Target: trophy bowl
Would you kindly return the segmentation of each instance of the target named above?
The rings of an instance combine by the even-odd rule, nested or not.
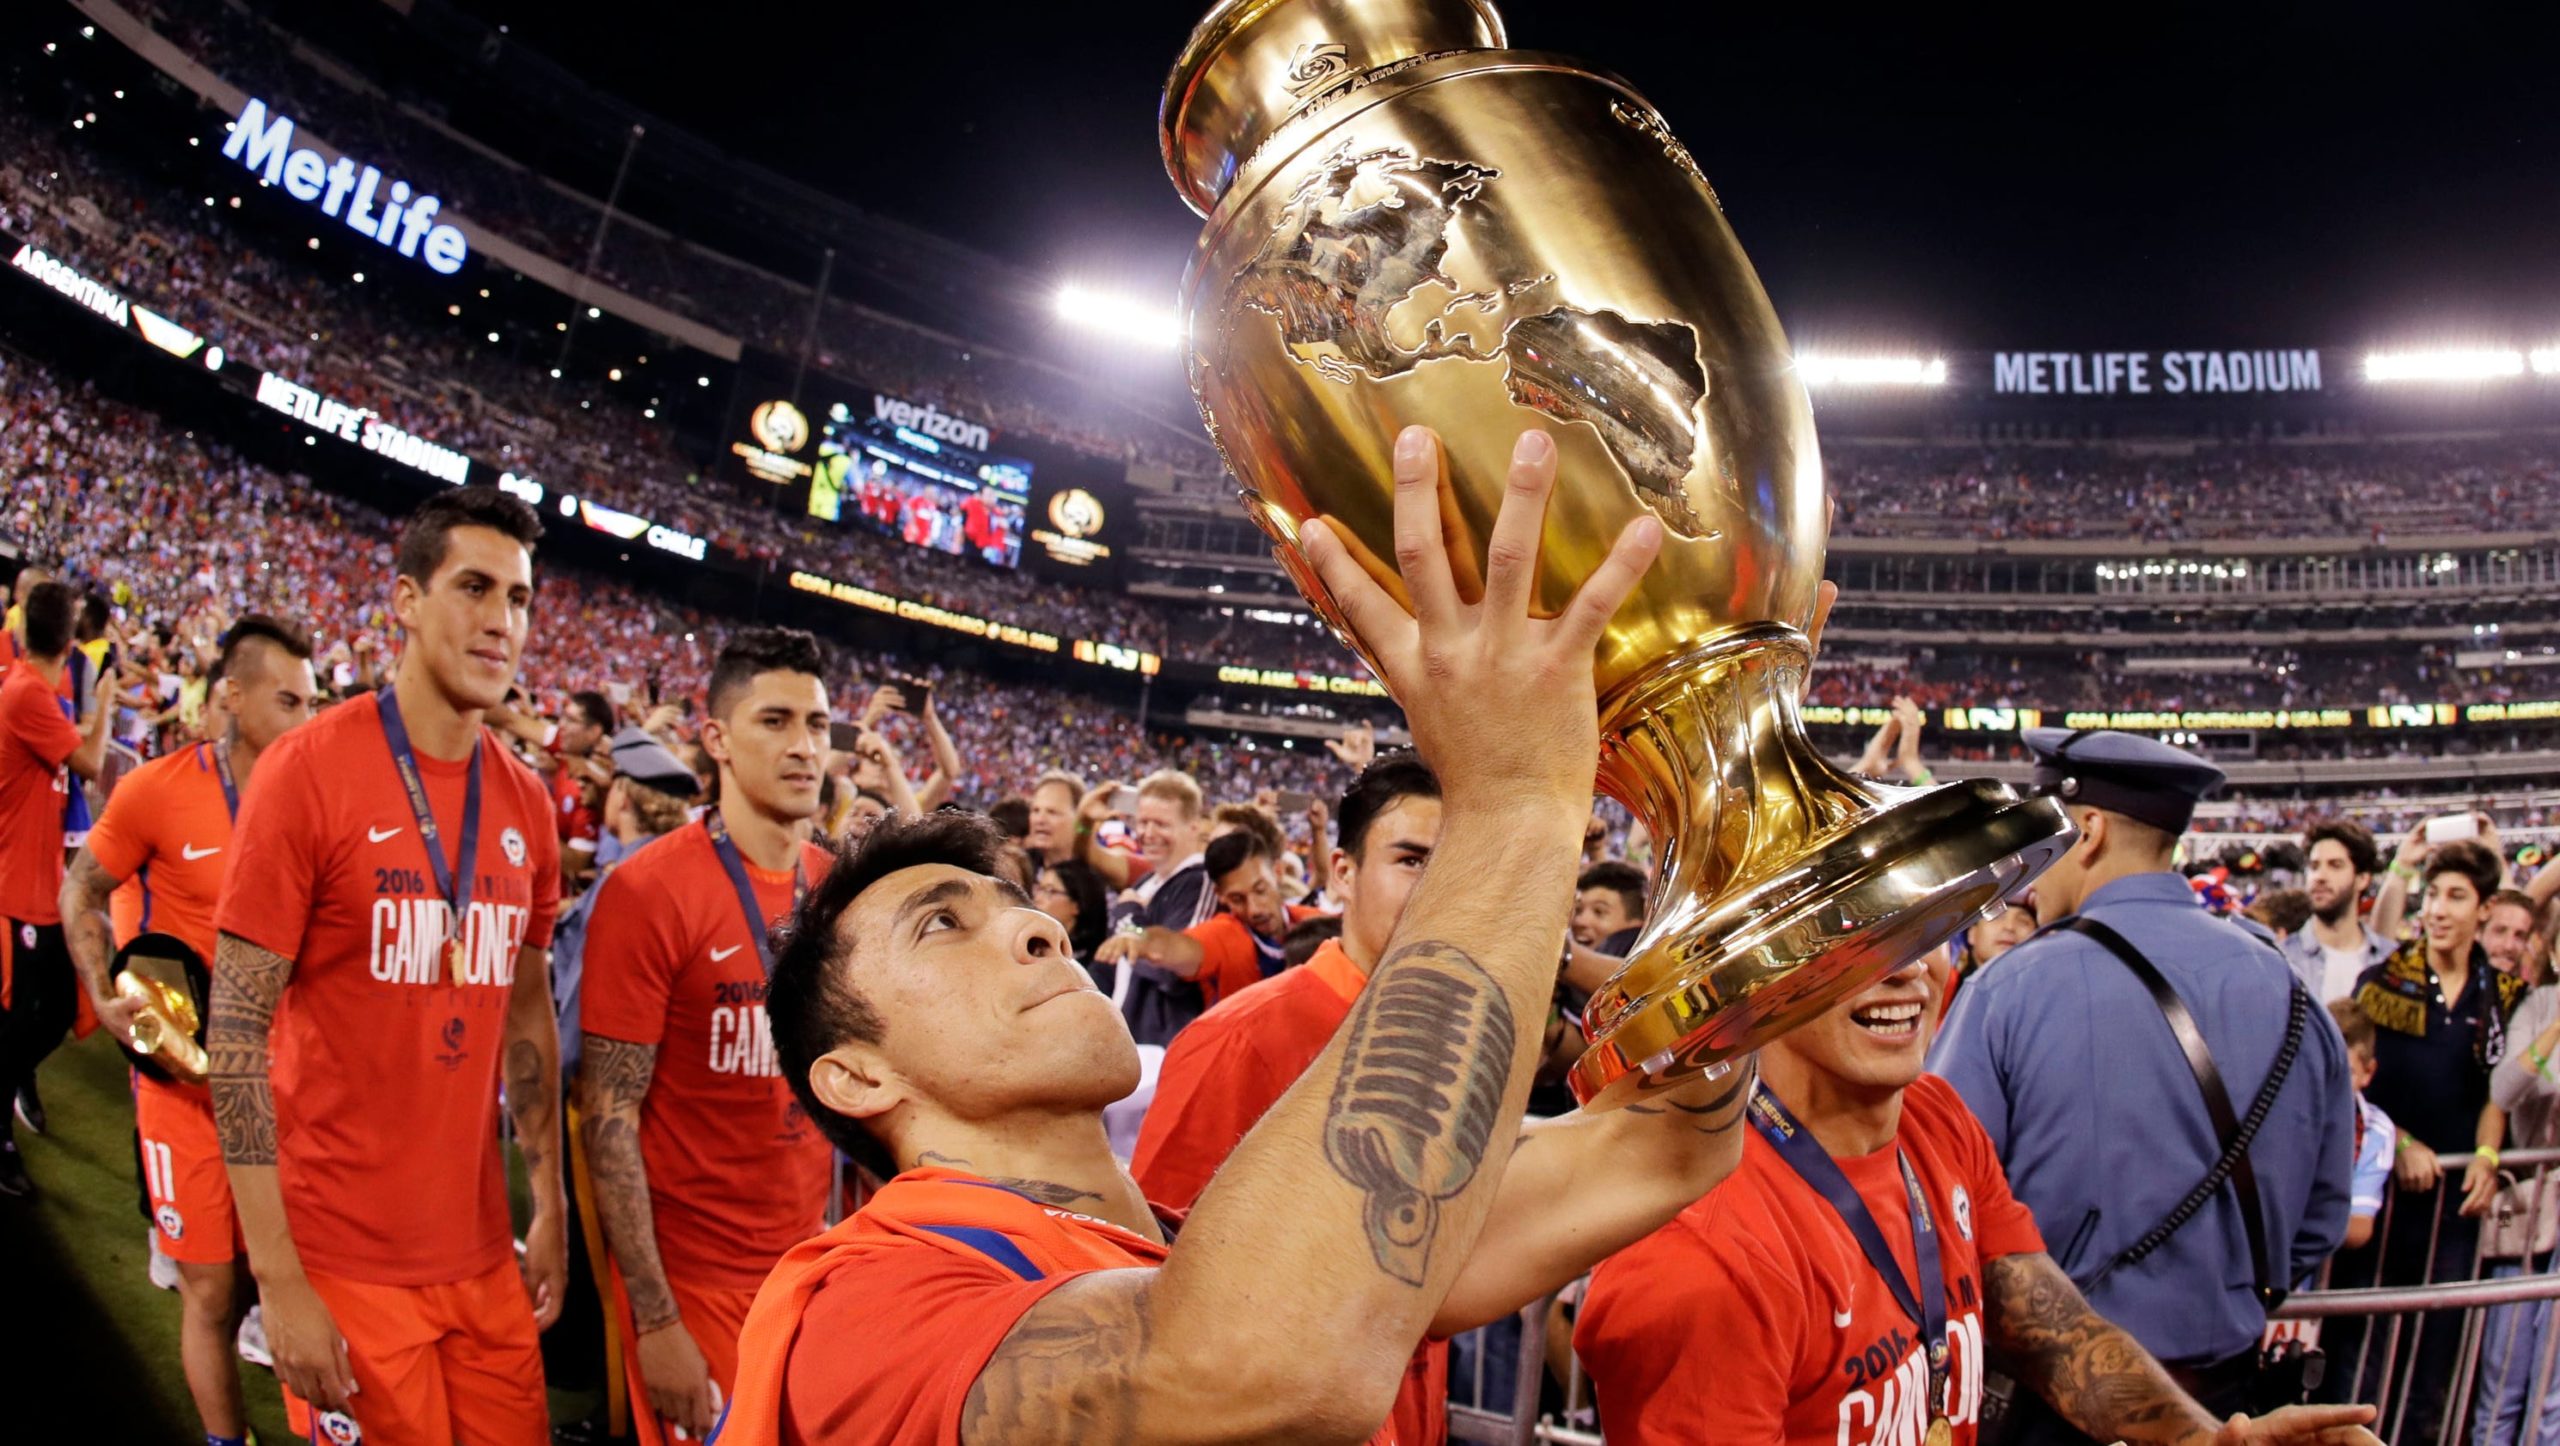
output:
[[[1851,778],[1811,745],[1798,714],[1827,536],[1826,501],[1810,406],[1776,316],[1695,161],[1655,110],[1623,82],[1561,57],[1507,49],[1501,19],[1485,0],[1224,0],[1196,28],[1167,81],[1159,139],[1174,186],[1208,220],[1182,284],[1187,373],[1207,429],[1280,564],[1322,618],[1373,666],[1297,548],[1298,525],[1325,516],[1375,579],[1410,605],[1393,563],[1391,448],[1403,426],[1425,422],[1441,434],[1448,480],[1445,524],[1460,571],[1484,553],[1518,432],[1543,427],[1560,450],[1532,606],[1559,612],[1629,520],[1650,510],[1667,532],[1663,554],[1594,650],[1602,742],[1596,784],[1644,822],[1660,852],[1647,921],[1621,972],[1592,998],[1584,1020],[1592,1043],[1570,1080],[1585,1106],[1611,1107],[1775,1036],[1932,948],[2043,870],[2070,834],[2060,806],[1987,781],[1905,790]]]
[[[184,941],[165,933],[144,933],[127,942],[111,962],[110,975],[118,995],[140,1005],[131,1027],[132,1047],[120,1047],[136,1068],[164,1082],[203,1086],[208,1079],[208,1056],[203,1042],[205,1010],[210,988],[209,973],[202,958]]]

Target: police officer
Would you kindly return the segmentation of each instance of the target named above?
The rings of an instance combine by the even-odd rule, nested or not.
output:
[[[2265,940],[2201,909],[2172,859],[2196,803],[2223,783],[2222,771],[2181,749],[2119,732],[2026,729],[2038,791],[2061,801],[2080,832],[2034,887],[2039,931],[1982,971],[1951,1007],[1928,1065],[1952,1083],[1988,1130],[2018,1199],[2030,1206],[2054,1256],[2100,1314],[2124,1327],[2217,1415],[2260,1408],[2257,1349],[2266,1319],[2258,1282],[2284,1286],[2309,1276],[2341,1241],[2348,1215],[2353,1096],[2341,1037],[2306,994],[2307,1023],[2293,1031],[2293,973]],[[2292,1032],[2293,1058],[2248,1149],[2264,1252],[2255,1258],[2236,1183],[2225,1178],[2164,1241],[2153,1239],[2225,1152],[2194,1070],[2158,995],[2114,944],[2120,942],[2158,974],[2203,1040],[2236,1119],[2248,1116]],[[2065,1425],[2049,1418],[2008,1439],[2077,1440]]]

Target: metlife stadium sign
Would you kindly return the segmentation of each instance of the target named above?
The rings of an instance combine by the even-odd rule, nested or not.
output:
[[[1993,355],[1993,392],[2000,395],[2117,396],[2205,394],[2257,394],[2322,391],[2321,352],[2316,349],[2079,353],[2081,352],[2000,352]]]
[[[458,272],[468,254],[467,240],[457,227],[434,221],[442,202],[433,194],[414,194],[406,180],[386,179],[378,169],[342,155],[331,165],[314,149],[294,147],[295,122],[270,110],[261,99],[249,98],[232,124],[221,153],[295,199],[311,205],[363,236],[448,276]]]

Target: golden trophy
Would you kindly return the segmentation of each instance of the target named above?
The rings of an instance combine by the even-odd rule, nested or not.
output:
[[[147,932],[127,942],[109,969],[118,995],[140,1005],[131,1025],[132,1047],[123,1051],[138,1067],[162,1080],[200,1086],[208,1079],[208,1056],[202,1040],[204,1003],[209,993],[209,974],[193,947],[171,935]]]
[[[1647,922],[1623,970],[1591,999],[1574,1091],[1587,1106],[1609,1107],[1778,1035],[1934,946],[2042,870],[2071,832],[2059,805],[1986,781],[1910,789],[1863,783],[1831,765],[1803,734],[1798,709],[1828,525],[1810,407],[1775,315],[1695,162],[1652,107],[1622,82],[1558,56],[1507,49],[1501,20],[1486,0],[1223,0],[1197,27],[1168,78],[1160,141],[1174,185],[1207,222],[1182,286],[1188,375],[1207,427],[1282,565],[1316,609],[1365,658],[1295,543],[1300,522],[1324,515],[1381,582],[1407,601],[1393,563],[1391,449],[1402,426],[1427,422],[1442,435],[1451,495],[1446,523],[1459,558],[1482,558],[1518,431],[1544,427],[1561,451],[1534,597],[1557,612],[1640,508],[1666,525],[1666,550],[1594,654],[1602,741],[1597,785],[1628,806],[1657,840],[1660,864]]]

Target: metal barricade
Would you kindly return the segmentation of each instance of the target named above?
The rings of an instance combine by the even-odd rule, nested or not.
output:
[[[2500,1165],[2512,1188],[2497,1204],[2519,1212],[2502,1233],[2475,1229],[2464,1216],[2448,1226],[2448,1207],[2457,1207],[2469,1155],[2440,1155],[2438,1184],[2425,1194],[2389,1189],[2368,1247],[2332,1258],[2314,1288],[2295,1293],[2271,1319],[2268,1338],[2320,1346],[2328,1357],[2323,1399],[2368,1401],[2381,1411],[2375,1434],[2406,1446],[2560,1446],[2560,1283],[2551,1242],[2560,1238],[2560,1147],[2504,1151]],[[1450,1438],[1486,1446],[1603,1446],[1595,1393],[1570,1345],[1569,1302],[1579,1299],[1580,1282],[1452,1343]],[[2488,1254],[2493,1232],[2536,1248],[2517,1256]],[[2446,1247],[2467,1240],[2451,1272],[2444,1270]]]

